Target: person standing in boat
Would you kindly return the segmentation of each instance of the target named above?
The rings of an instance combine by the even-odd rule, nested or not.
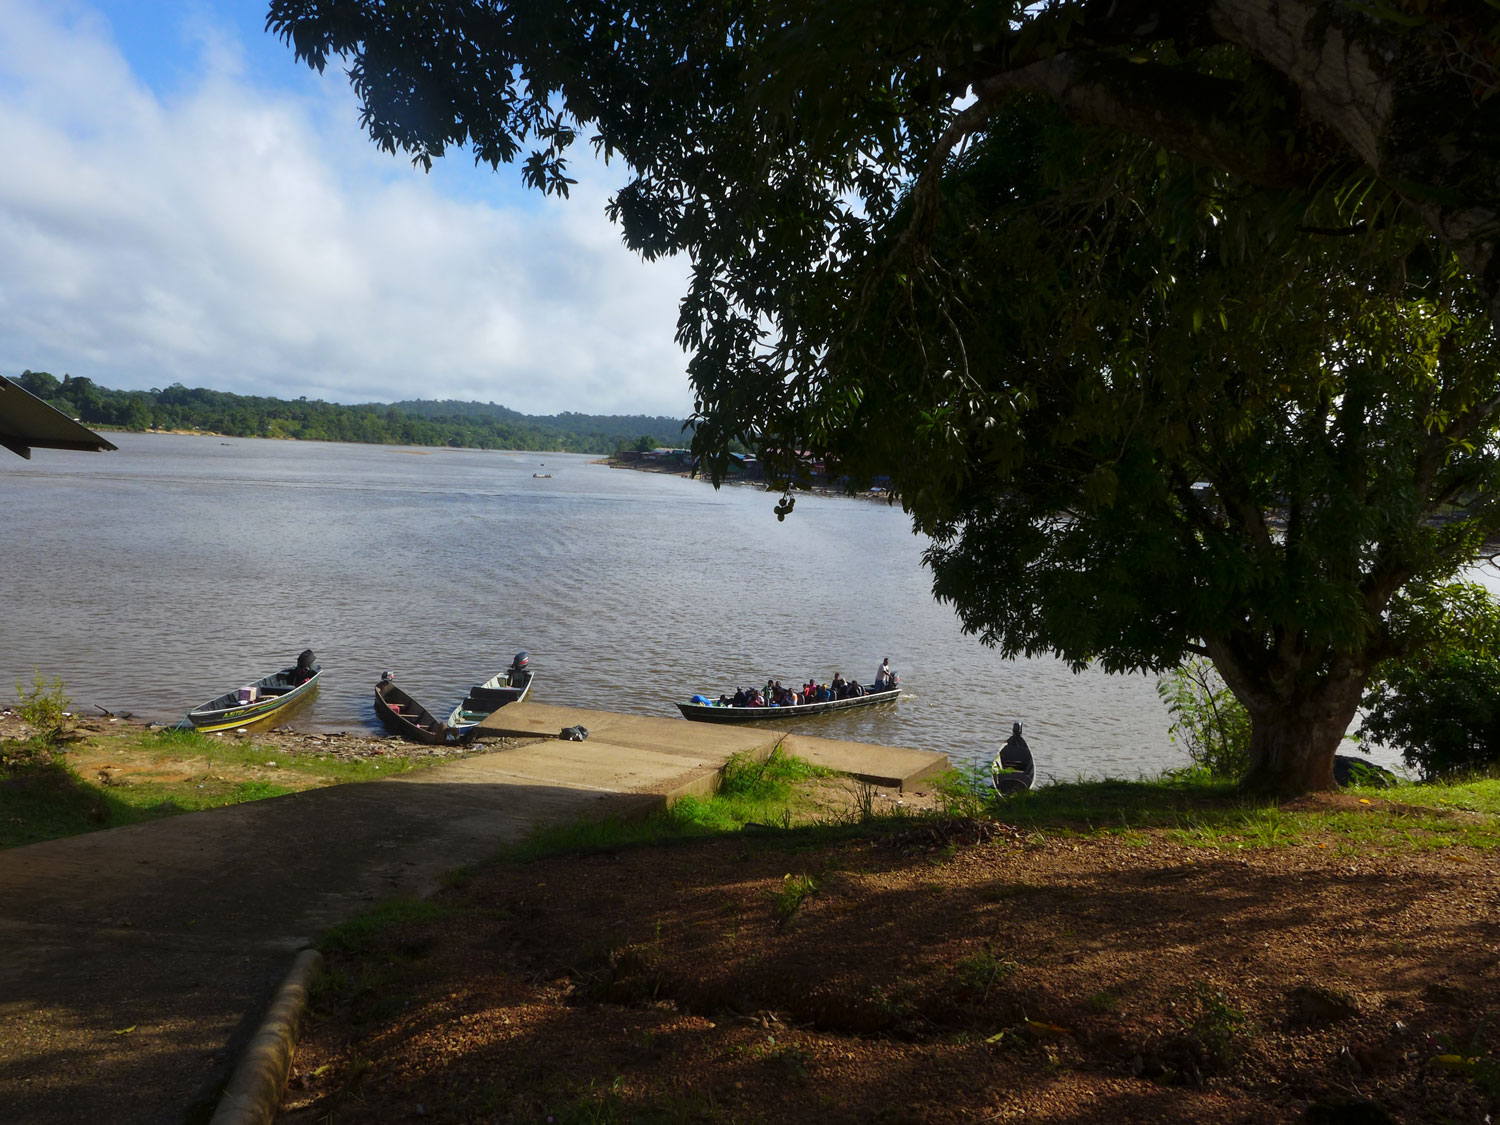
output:
[[[890,667],[890,659],[887,655],[883,660],[876,674],[873,686],[875,690],[884,690],[890,687],[894,687],[897,682],[897,677]]]

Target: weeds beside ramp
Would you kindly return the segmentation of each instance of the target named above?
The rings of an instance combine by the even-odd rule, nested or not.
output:
[[[0,1024],[0,1120],[46,1125],[207,1121],[223,1083],[295,953],[321,931],[388,898],[431,894],[446,871],[482,860],[538,826],[603,812],[639,813],[685,792],[704,792],[733,753],[768,754],[782,733],[520,704],[507,722],[555,724],[526,733],[550,738],[376,783],[350,784],[0,852]],[[589,726],[586,742],[556,742],[562,726]],[[480,736],[499,732],[492,719]]]

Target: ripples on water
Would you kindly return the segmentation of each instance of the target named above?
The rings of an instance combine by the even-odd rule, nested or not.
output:
[[[765,493],[591,464],[587,457],[123,434],[117,452],[98,455],[41,450],[0,467],[6,562],[0,577],[0,696],[35,669],[61,678],[81,711],[95,704],[165,721],[314,647],[326,671],[316,701],[293,720],[306,730],[379,730],[371,709],[372,686],[385,668],[432,710],[446,712],[469,684],[492,675],[521,647],[533,653],[539,702],[675,716],[674,699],[779,679],[872,678],[880,658],[889,654],[908,694],[897,706],[804,723],[810,733],[944,751],[959,761],[987,762],[1015,719],[1022,720],[1043,776],[1133,775],[1183,763],[1149,677],[1070,672],[1055,660],[1005,660],[961,633],[952,610],[933,601],[917,538],[899,509],[845,498],[807,498],[780,524]]]

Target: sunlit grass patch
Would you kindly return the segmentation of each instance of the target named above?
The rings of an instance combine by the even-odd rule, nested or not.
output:
[[[807,781],[839,775],[782,752],[779,746],[764,760],[737,754],[725,766],[712,796],[683,795],[663,809],[642,818],[589,818],[562,825],[545,826],[505,852],[504,858],[523,861],[570,853],[605,850],[634,845],[733,833],[752,825],[833,835],[847,835],[857,817],[839,821],[821,814],[801,790]]]
[[[1174,772],[1157,778],[1081,780],[1055,783],[1005,798],[994,794],[982,770],[954,771],[939,783],[950,809],[964,814],[993,816],[1017,827],[1054,836],[1108,835],[1137,845],[1149,842],[1152,833],[1165,833],[1170,840],[1192,846],[1224,849],[1315,846],[1431,849],[1455,846],[1500,847],[1500,779],[1481,779],[1449,784],[1402,784],[1394,788],[1348,788],[1341,792],[1363,806],[1356,810],[1288,807],[1271,799],[1244,795],[1233,783],[1192,772]]]

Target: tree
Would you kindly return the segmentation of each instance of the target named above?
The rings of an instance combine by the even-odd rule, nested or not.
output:
[[[267,24],[315,68],[345,55],[369,133],[387,151],[404,150],[425,166],[452,146],[472,145],[476,159],[498,166],[535,144],[522,163],[525,181],[547,192],[567,193],[566,151],[587,126],[601,151],[623,155],[638,175],[616,201],[628,241],[649,254],[710,244],[730,216],[803,214],[799,230],[831,243],[844,220],[837,203],[852,191],[878,220],[896,187],[916,175],[924,196],[935,193],[945,161],[969,139],[987,134],[994,110],[1022,92],[1048,97],[1079,121],[1109,126],[1260,185],[1305,191],[1334,180],[1375,182],[1409,202],[1464,263],[1496,315],[1500,305],[1500,124],[1493,100],[1500,87],[1500,18],[1493,0],[1027,0],[974,5],[958,0],[785,0],[761,4],[658,0],[627,5],[607,0],[507,0],[379,5],[360,0],[271,0]],[[729,231],[730,244],[772,242],[776,232],[754,227]],[[1245,64],[1206,71],[1200,60],[1217,56]],[[712,259],[696,271],[702,280],[719,267]]]
[[[1314,231],[1355,217],[1339,199],[1297,204],[1300,222],[1284,221],[1286,199],[1139,144],[1068,127],[1046,106],[1007,110],[1000,134],[949,169],[923,272],[855,268],[804,295],[836,329],[795,322],[805,355],[818,355],[815,381],[798,420],[804,436],[777,444],[835,455],[857,480],[888,463],[904,503],[935,541],[927,556],[938,595],[953,602],[966,628],[1009,653],[1055,652],[1076,665],[1155,670],[1207,655],[1251,717],[1249,785],[1278,793],[1332,786],[1333,758],[1372,670],[1413,643],[1387,622],[1392,597],[1407,584],[1449,577],[1496,528],[1497,451],[1494,440],[1500,351],[1478,294],[1447,251],[1399,204],[1364,215],[1367,230],[1338,239]]]
[[[1405,640],[1403,657],[1389,660],[1378,667],[1362,704],[1365,715],[1359,735],[1401,748],[1404,760],[1429,780],[1500,768],[1500,607],[1484,587],[1467,582],[1431,586],[1419,586],[1397,599],[1390,615],[1390,628]]]
[[[1403,759],[1430,781],[1500,768],[1500,660],[1490,654],[1448,650],[1422,671],[1410,665],[1399,668],[1385,680],[1386,691],[1380,696],[1362,724],[1361,733],[1402,748]]]
[[[717,480],[736,440],[766,451],[772,478],[793,487],[806,473],[794,450],[830,460],[854,482],[888,471],[918,528],[932,533],[935,589],[983,639],[1009,652],[1054,651],[1076,664],[1155,669],[1207,654],[1252,716],[1250,783],[1282,793],[1332,785],[1332,757],[1373,666],[1400,647],[1385,613],[1403,583],[1451,575],[1494,524],[1495,345],[1487,323],[1500,317],[1500,125],[1495,118],[1497,23],[1486,0],[1403,0],[1381,7],[1323,0],[1004,4],[591,2],[370,5],[350,0],[274,0],[269,21],[312,66],[344,54],[373,139],[424,164],[461,144],[492,165],[524,158],[523,179],[543,191],[567,194],[565,152],[586,127],[635,173],[611,204],[628,244],[648,256],[688,250],[694,269],[677,328],[697,395],[694,449]]]

